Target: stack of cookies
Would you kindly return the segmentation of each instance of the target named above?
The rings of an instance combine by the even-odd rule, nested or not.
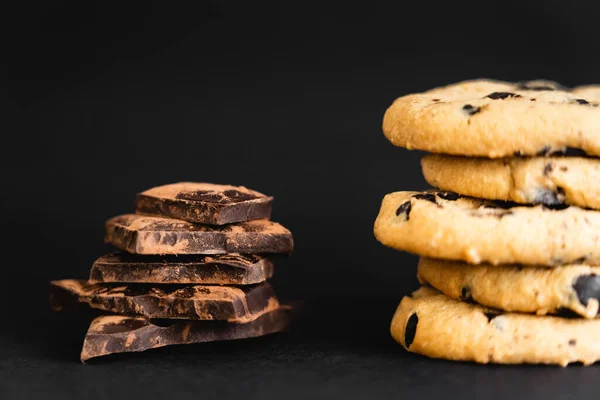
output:
[[[401,301],[391,324],[391,334],[405,349],[431,357],[487,363],[538,363],[566,365],[573,362],[592,364],[600,358],[600,161],[600,86],[588,86],[569,89],[550,81],[530,81],[517,84],[477,79],[398,98],[384,115],[383,131],[394,145],[435,153],[422,158],[422,169],[426,180],[439,190],[420,192],[398,192],[385,195],[374,229],[376,238],[386,246],[420,255],[418,277],[423,287]]]
[[[81,356],[81,361],[113,353],[139,351],[169,345],[255,337],[284,330],[288,323],[287,307],[280,305],[271,285],[266,281],[273,274],[273,265],[267,254],[289,254],[293,248],[292,234],[281,225],[269,220],[273,198],[243,187],[202,183],[178,183],[154,188],[139,194],[136,201],[136,213],[118,216],[106,221],[105,241],[119,248],[120,252],[103,256],[93,264],[89,280],[61,280],[52,282],[52,304],[55,309],[83,305],[103,312],[91,324],[85,339]]]

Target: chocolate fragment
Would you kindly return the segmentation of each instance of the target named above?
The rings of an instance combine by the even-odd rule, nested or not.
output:
[[[484,97],[486,97],[494,100],[510,98],[512,97],[517,98],[523,97],[521,95],[513,93],[507,92],[494,92]]]
[[[234,287],[228,286],[209,286],[159,285],[155,286],[142,284],[96,284],[81,280],[62,280],[50,282],[52,291],[51,299],[53,307],[58,310],[70,307],[72,302],[84,303],[95,309],[117,314],[152,318],[206,320],[221,320],[240,323],[255,319],[266,312],[277,308],[279,304],[272,287],[267,283],[251,286]]]
[[[219,225],[258,219],[270,219],[273,198],[258,192],[241,187],[203,183],[182,182],[153,188],[138,194],[136,201],[136,212],[151,215],[169,217],[196,223]]]
[[[399,216],[404,216],[406,221],[408,221],[410,213],[412,206],[410,201],[408,201],[400,205],[396,211],[396,216],[401,217]]]
[[[175,256],[171,255],[164,256],[132,255],[123,251],[103,256],[94,262],[91,271],[90,280],[100,282],[158,283],[163,284],[208,284],[231,285],[244,285],[260,283],[271,277],[273,273],[273,264],[268,258],[256,255],[229,254],[208,256],[188,255]]]
[[[577,279],[573,285],[573,287],[578,297],[580,302],[585,306],[587,306],[590,299],[595,299],[600,301],[600,276],[595,274],[589,274],[587,275],[583,275],[577,278]]]
[[[461,290],[461,295],[460,297],[461,301],[466,302],[472,302],[472,295],[471,290],[470,288],[465,286]]]
[[[81,354],[81,361],[85,362],[89,359],[116,353],[139,352],[164,346],[241,339],[257,337],[286,330],[289,323],[289,310],[281,307],[265,313],[251,321],[239,324],[234,324],[221,321],[180,321],[149,320],[141,317],[115,316],[102,316],[93,320],[86,335]]]
[[[450,192],[438,192],[437,195],[441,198],[445,200],[452,201],[456,201],[461,196],[456,193]]]
[[[419,194],[414,195],[411,197],[418,199],[429,201],[435,204],[437,204],[435,194],[429,193],[421,193]]]
[[[574,103],[582,105],[587,105],[591,104],[586,100],[584,99],[577,99],[573,100]]]
[[[418,315],[414,312],[409,318],[406,325],[405,330],[405,338],[404,336],[405,347],[408,349],[411,345],[414,340],[416,333],[418,322]]]
[[[478,107],[476,107],[470,104],[467,104],[462,108],[464,112],[465,112],[470,116],[474,115],[480,112],[482,110]]]
[[[495,318],[500,315],[502,315],[498,312],[494,311],[489,310],[491,311],[484,312],[484,314],[488,320],[488,323],[492,321]]]
[[[185,221],[165,218],[145,216],[136,214],[127,214],[110,219],[106,223],[105,241],[131,253],[160,255],[167,254],[209,254],[242,253],[250,254],[263,253],[290,253],[293,249],[293,241],[291,233],[281,225],[267,220],[257,220],[219,226],[211,226],[195,224]]]
[[[555,190],[540,187],[535,189],[535,194],[533,197],[532,202],[536,204],[541,204],[550,207],[555,207],[559,206],[563,204],[565,199],[565,194],[564,190],[560,187],[556,187]]]

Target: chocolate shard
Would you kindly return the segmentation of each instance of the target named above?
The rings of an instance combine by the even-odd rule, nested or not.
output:
[[[237,287],[223,286],[148,285],[142,284],[102,284],[79,280],[61,280],[51,282],[51,302],[54,309],[72,308],[74,302],[87,304],[91,308],[117,314],[162,319],[218,320],[240,323],[246,322],[257,318],[264,313],[280,306],[271,285],[267,282],[258,285]]]
[[[181,182],[153,188],[138,194],[136,201],[136,212],[151,215],[169,217],[204,224],[220,225],[257,219],[270,219],[273,198],[252,190],[242,187],[204,183]]]
[[[237,253],[255,254],[260,253],[290,253],[293,249],[293,239],[290,231],[277,223],[262,219],[221,226],[212,226],[196,224],[180,220],[165,218],[145,216],[137,214],[127,214],[112,218],[106,222],[105,231],[105,241],[131,253],[160,255],[167,254],[214,254]]]
[[[103,282],[151,283],[168,284],[207,284],[230,285],[246,285],[260,283],[271,277],[273,273],[273,264],[268,258],[258,255],[228,254],[208,256],[198,255],[183,255],[179,256],[169,255],[163,256],[141,255],[134,255],[124,252],[118,252],[100,257],[94,262],[90,275],[90,281]]]
[[[290,318],[288,309],[281,307],[270,311],[251,321],[240,324],[234,324],[221,321],[154,321],[139,317],[118,316],[114,315],[101,316],[93,320],[85,338],[80,358],[84,363],[89,359],[116,353],[139,352],[164,346],[252,338],[287,330]]]

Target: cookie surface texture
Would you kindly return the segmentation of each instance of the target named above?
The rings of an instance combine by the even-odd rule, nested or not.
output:
[[[522,155],[558,154],[572,149],[584,154],[600,156],[600,86],[591,86],[569,89],[550,81],[535,81],[515,83],[487,80],[474,80],[462,82],[420,93],[400,97],[389,107],[384,116],[383,129],[385,136],[396,146],[437,153],[495,158]]]
[[[489,307],[510,311],[543,315],[548,313],[555,314],[569,310],[584,318],[598,318],[600,291],[600,268],[584,265],[566,265],[553,268],[543,267],[525,267],[517,265],[496,265],[482,264],[476,265],[460,262],[421,258],[418,267],[418,277],[421,284],[428,284],[451,298],[467,302],[474,302]]]
[[[413,192],[405,191],[388,194],[384,198],[374,228],[375,237],[386,246],[432,258],[460,260],[475,264],[486,262],[493,264],[503,264],[557,265],[579,263],[594,265],[600,264],[600,212],[573,207],[553,209],[543,206],[524,206],[513,203],[494,202],[465,197],[449,192]]]
[[[494,159],[472,158],[431,154],[424,157],[421,162],[423,174],[428,183],[442,190],[455,192],[463,195],[489,199],[509,201],[526,204],[542,204],[549,205],[568,204],[587,208],[600,209],[600,159],[576,157],[543,157]]]
[[[518,364],[523,363],[556,364],[564,366],[574,362],[580,362],[587,366],[600,358],[600,343],[597,339],[600,334],[600,320],[566,318],[510,313],[501,313],[481,306],[453,300],[432,289],[423,287],[410,296],[404,297],[394,315],[390,328],[393,338],[409,351],[433,358],[488,363]]]

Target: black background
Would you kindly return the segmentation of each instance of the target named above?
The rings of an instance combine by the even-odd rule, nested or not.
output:
[[[5,70],[9,76],[2,150],[4,231],[1,296],[3,315],[0,343],[0,398],[64,397],[81,398],[177,396],[184,398],[260,398],[322,396],[361,398],[391,396],[501,399],[510,396],[545,399],[596,394],[598,367],[488,366],[432,360],[406,353],[388,336],[389,321],[401,297],[418,286],[415,275],[417,257],[384,248],[373,239],[372,226],[383,194],[394,190],[426,188],[418,167],[421,154],[394,147],[385,140],[380,127],[384,110],[397,96],[465,79],[484,77],[509,80],[548,78],[570,85],[599,82],[598,2],[589,1],[524,1],[345,3],[200,1],[195,3],[163,2],[22,2],[16,10],[5,11]],[[94,259],[111,249],[103,243],[103,220],[131,210],[136,193],[152,186],[185,180],[241,184],[275,196],[274,218],[293,231],[297,249],[291,258],[279,261],[274,283],[282,299],[305,301],[304,311],[290,333],[246,341],[166,348],[140,354],[111,357],[80,365],[77,356],[89,321],[77,316],[50,313],[47,296],[49,280],[72,277],[85,278]]]

